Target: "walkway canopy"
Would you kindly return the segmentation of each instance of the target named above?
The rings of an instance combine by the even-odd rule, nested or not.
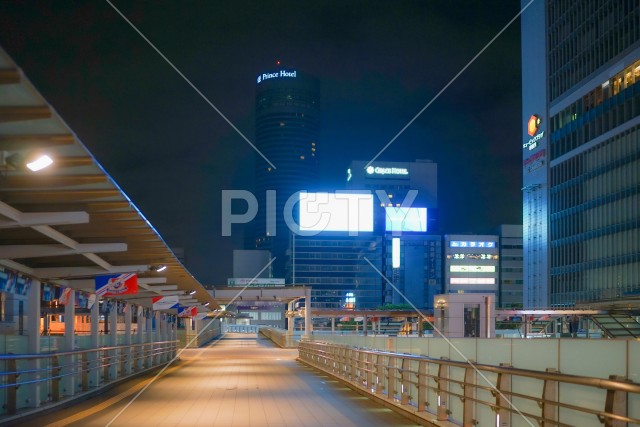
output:
[[[103,274],[133,272],[138,274],[139,294],[129,296],[142,306],[154,296],[179,295],[184,306],[210,303],[209,308],[218,308],[216,301],[181,263],[156,230],[106,172],[62,119],[28,80],[4,50],[0,49],[0,266],[45,282],[58,284],[94,293],[94,276]],[[40,171],[32,172],[24,165],[44,154],[48,155],[54,163]]]

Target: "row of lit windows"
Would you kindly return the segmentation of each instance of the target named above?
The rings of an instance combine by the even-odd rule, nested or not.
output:
[[[554,132],[582,116],[587,112],[600,105],[605,101],[619,94],[624,90],[632,87],[635,83],[640,82],[640,59],[621,72],[610,78],[585,95],[579,100],[573,103],[557,114],[552,117],[550,123],[550,131]]]
[[[640,81],[624,92],[607,101],[603,104],[587,112],[556,132],[551,134],[551,160],[555,159],[579,147],[597,137],[623,124],[640,115]]]
[[[550,0],[548,10],[549,29],[548,33],[549,47],[548,55],[549,73],[549,91],[552,101],[590,75],[599,68],[640,40],[640,3],[635,0],[595,0],[585,1],[563,0]]]

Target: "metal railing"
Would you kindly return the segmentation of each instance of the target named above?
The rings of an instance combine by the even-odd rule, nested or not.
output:
[[[294,348],[298,347],[298,343],[300,339],[300,335],[289,334],[287,330],[275,328],[264,327],[260,329],[260,333],[269,339],[277,345],[282,348]]]
[[[549,370],[545,372],[474,363],[475,368],[468,363],[422,356],[364,349],[335,344],[316,342],[301,342],[298,347],[300,360],[351,384],[355,388],[365,391],[426,421],[446,421],[465,426],[480,425],[506,426],[525,425],[555,426],[590,425],[619,426],[640,425],[640,419],[628,416],[628,409],[640,401],[640,385],[615,376],[606,379],[562,374]],[[492,387],[485,378],[497,387]]]
[[[74,351],[39,354],[0,355],[0,395],[4,403],[0,415],[14,415],[21,409],[38,407],[51,402],[58,402],[66,398],[101,387],[108,383],[152,368],[170,360],[177,354],[178,341],[163,341]],[[38,404],[34,403],[31,396],[37,396]]]

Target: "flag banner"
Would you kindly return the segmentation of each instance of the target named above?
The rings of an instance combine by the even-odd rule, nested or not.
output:
[[[188,317],[193,317],[197,315],[198,311],[197,306],[191,306],[187,307],[178,307],[178,317],[183,317],[181,318]]]
[[[75,294],[76,299],[75,300],[75,305],[79,308],[87,308],[88,299],[86,295],[86,294],[80,291],[76,291]]]
[[[164,296],[156,297],[152,298],[153,310],[165,310],[178,307],[179,298],[176,294],[171,296]]]
[[[87,301],[87,308],[91,309],[96,302],[97,300],[97,295],[95,294],[90,294]]]
[[[100,297],[118,296],[128,294],[138,294],[138,277],[136,273],[125,273],[123,274],[96,276],[95,281],[96,294]]]
[[[62,291],[62,292],[59,299],[59,304],[63,305],[67,305],[69,301],[69,299],[73,290],[70,288],[64,288]]]
[[[13,293],[16,286],[17,277],[17,273],[11,270],[0,271],[0,291],[9,293]]]
[[[43,284],[42,287],[42,301],[48,302],[52,301],[53,297],[52,293],[53,295],[52,289],[53,285],[47,284]]]

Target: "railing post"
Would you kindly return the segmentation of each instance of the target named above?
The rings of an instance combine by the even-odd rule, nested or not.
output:
[[[411,361],[406,358],[402,358],[401,361],[400,389],[400,400],[401,404],[405,405],[409,404],[410,400],[410,373]]]
[[[376,357],[376,394],[383,394],[384,390],[384,378],[385,366],[384,362],[385,360],[385,356],[381,354],[377,354]]]
[[[388,380],[387,381],[388,393],[387,398],[394,401],[396,393],[400,392],[396,389],[397,383],[397,362],[396,357],[390,356],[388,359],[387,376]]]
[[[542,411],[542,415],[543,419],[551,421],[558,421],[558,406],[556,402],[558,401],[558,382],[554,380],[544,380],[542,399],[544,400],[540,404]],[[552,368],[547,368],[545,372],[553,373],[557,373],[558,371]],[[546,423],[542,421],[540,426],[553,425],[553,423]]]
[[[110,371],[111,356],[109,351],[107,350],[102,350],[100,351],[101,355],[102,356],[98,358],[98,361],[102,364],[103,372],[103,383],[106,383],[110,381],[109,371]]]
[[[604,411],[608,413],[626,417],[627,415],[627,407],[628,393],[620,390],[612,390],[608,389],[607,391]],[[625,427],[628,425],[623,421],[606,418],[603,423],[607,427]],[[627,381],[626,377],[615,375],[610,375],[608,379],[615,381]]]
[[[510,374],[502,373],[498,373],[496,384],[497,389],[500,393],[492,391],[496,399],[496,426],[500,427],[511,425],[510,420],[511,416],[510,403],[511,398],[505,398],[511,391],[512,376]],[[509,367],[512,365],[500,363],[500,367]]]
[[[88,353],[84,351],[81,355],[81,384],[83,392],[89,390],[89,380],[90,364],[88,358]]]
[[[427,373],[428,365],[426,361],[419,361],[419,365],[417,377],[418,387],[418,397],[417,395],[418,403],[418,411],[422,412],[426,411],[428,405],[427,398],[427,391],[428,393],[427,384]]]
[[[51,364],[51,395],[52,401],[57,402],[60,400],[60,378],[59,378],[61,371],[59,364],[58,356],[50,356]]]
[[[20,375],[17,372],[17,363],[16,359],[9,359],[6,364],[9,374],[7,377],[8,384],[14,384],[13,386],[7,388],[7,405],[6,409],[8,414],[12,415],[17,413],[17,391],[18,387],[16,384]]]
[[[375,356],[373,353],[367,353],[367,366],[366,364],[367,372],[367,388],[369,391],[373,391],[373,387],[375,383],[374,379],[375,379]]]
[[[449,367],[444,364],[440,364],[438,369],[437,388],[437,421],[444,421],[448,420],[450,412],[447,405],[449,400]],[[442,358],[444,360],[448,359]]]
[[[465,368],[464,381],[463,387],[464,391],[463,406],[463,427],[470,427],[476,424],[474,417],[475,411],[475,404],[474,399],[476,390],[475,383],[476,372],[474,368],[469,366],[470,367]]]

